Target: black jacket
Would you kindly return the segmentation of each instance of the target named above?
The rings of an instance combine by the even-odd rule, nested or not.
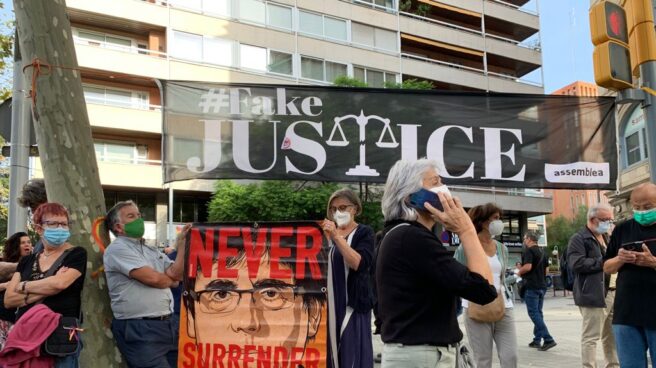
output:
[[[571,237],[567,249],[567,261],[574,274],[574,285],[573,289],[575,305],[583,307],[605,307],[605,293],[608,284],[603,269],[603,257],[605,250],[597,240],[591,231],[586,226]]]

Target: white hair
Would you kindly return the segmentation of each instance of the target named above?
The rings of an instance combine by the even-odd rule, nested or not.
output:
[[[587,220],[590,220],[597,217],[598,212],[601,210],[606,210],[611,212],[612,215],[613,210],[611,206],[609,204],[605,203],[597,203],[589,208],[587,214]]]
[[[413,161],[398,160],[390,170],[387,179],[384,192],[381,203],[381,207],[385,221],[389,221],[399,219],[410,221],[415,221],[418,216],[417,211],[408,205],[407,200],[410,195],[418,191],[422,188],[422,180],[427,171],[432,169],[438,171],[438,165],[436,161],[425,158]]]

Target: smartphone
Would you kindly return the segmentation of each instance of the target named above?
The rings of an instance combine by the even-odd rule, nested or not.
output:
[[[410,206],[417,209],[421,210],[426,211],[424,204],[426,202],[430,203],[431,205],[441,211],[443,211],[443,207],[441,203],[437,194],[431,191],[422,188],[417,192],[413,193],[410,197]]]
[[[621,244],[621,247],[627,250],[637,252],[643,252],[642,245],[645,241],[632,241],[634,242],[629,242]]]

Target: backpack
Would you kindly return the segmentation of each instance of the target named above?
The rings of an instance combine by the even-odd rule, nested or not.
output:
[[[567,258],[568,248],[565,249],[560,258],[560,265],[561,281],[562,279],[564,289],[569,291],[573,291],[574,283],[574,274],[572,268],[568,265]]]

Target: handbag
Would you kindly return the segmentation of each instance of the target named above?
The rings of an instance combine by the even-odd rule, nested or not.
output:
[[[78,318],[61,316],[58,324],[55,329],[42,345],[41,349],[42,353],[56,357],[62,357],[77,354],[79,350],[79,331],[81,331]]]
[[[80,320],[75,317],[60,316],[58,325],[41,346],[41,353],[55,357],[62,357],[77,354],[80,348],[79,339],[79,332],[83,330],[79,328],[80,324]],[[53,276],[61,265],[71,249],[67,249],[60,256],[50,267],[44,276],[49,277]]]
[[[503,290],[504,280],[503,273],[502,271],[501,280],[501,286],[502,290],[499,291],[495,300],[488,304],[482,305],[470,302],[467,311],[468,317],[478,322],[484,322],[484,323],[501,321],[505,314],[505,302],[503,296]]]

